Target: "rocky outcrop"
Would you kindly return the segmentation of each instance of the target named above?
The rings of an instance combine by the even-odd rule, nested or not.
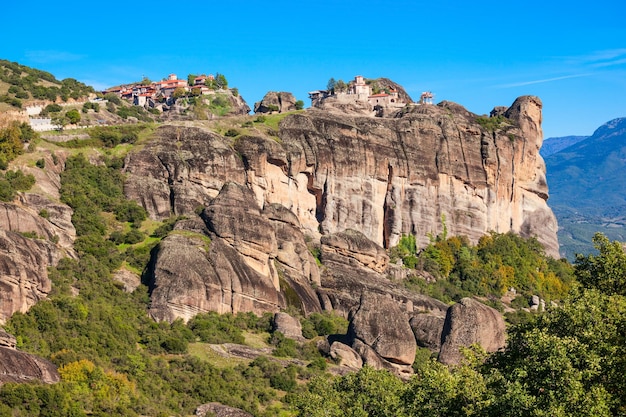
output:
[[[381,273],[386,270],[389,258],[385,250],[360,232],[349,229],[343,232],[322,236],[321,241],[323,254],[321,255],[327,259],[332,257],[336,259],[339,257],[351,264],[367,268],[375,272]]]
[[[154,139],[146,144],[143,150],[128,155],[125,162],[125,170],[127,177],[124,191],[127,197],[136,201],[144,207],[152,218],[162,220],[173,214],[191,214],[198,207],[207,206],[227,181],[234,181],[245,185],[246,177],[243,161],[224,138],[211,132],[174,126],[165,126],[157,130]]]
[[[466,235],[474,242],[488,231],[505,232],[512,231],[527,236],[536,236],[550,255],[558,256],[555,219],[546,202],[548,196],[544,164],[538,152],[542,140],[541,123],[541,103],[537,97],[520,97],[500,118],[487,123],[457,104],[446,102],[436,105],[416,105],[408,107],[394,119],[353,116],[314,109],[286,117],[281,123],[279,132],[280,142],[262,137],[240,137],[233,148],[228,140],[212,133],[178,127],[160,128],[156,139],[139,152],[131,155],[126,162],[130,180],[126,192],[129,197],[141,202],[153,218],[192,212],[195,207],[208,204],[226,181],[235,181],[253,190],[259,207],[274,203],[283,205],[295,214],[306,233],[316,236],[352,229],[360,232],[382,247],[395,246],[402,234],[415,234],[419,247],[428,244],[428,235],[442,233],[444,216],[449,235]]]
[[[458,364],[463,356],[459,349],[463,346],[469,346],[474,343],[478,344],[488,352],[494,352],[505,346],[506,327],[502,316],[498,311],[471,298],[463,298],[460,302],[450,307],[447,314],[442,335],[442,344],[439,356],[439,361],[445,364]]]
[[[55,241],[64,251],[73,256],[73,242],[75,238],[75,230],[71,220],[72,210],[66,205],[55,203],[36,194],[25,194],[20,196],[21,201],[17,204],[0,202],[0,229],[21,233],[30,233],[49,241]]]
[[[261,101],[255,103],[254,108],[254,113],[271,113],[275,112],[282,113],[297,110],[296,99],[291,92],[276,92],[270,91],[265,95]]]
[[[323,236],[321,248],[321,259],[324,266],[321,275],[321,285],[317,290],[324,310],[333,310],[347,318],[350,312],[356,310],[361,306],[361,294],[370,294],[391,297],[396,305],[410,317],[419,314],[431,314],[445,318],[448,305],[430,297],[415,293],[407,290],[378,271],[379,263],[374,261],[381,252],[378,246],[358,232],[350,231],[334,235]],[[338,250],[336,242],[341,242],[341,247],[345,247],[345,241],[350,241],[350,250]],[[362,263],[359,259],[366,260]]]
[[[187,221],[177,225],[176,230],[161,242],[150,273],[151,303],[151,315],[158,320],[172,321],[179,317],[188,320],[199,312],[216,311],[220,313],[246,311],[257,313],[275,312],[291,303],[306,313],[322,310],[308,279],[317,277],[312,272],[306,277],[304,267],[296,272],[290,270],[305,264],[310,266],[314,261],[309,253],[304,253],[304,238],[301,233],[295,233],[283,241],[284,247],[293,248],[294,252],[279,258],[276,230],[282,226],[291,228],[296,218],[280,214],[280,210],[270,210],[272,221],[256,206],[254,195],[246,187],[233,183],[226,183],[219,194],[202,213],[203,222]]]
[[[416,348],[415,339],[409,323],[409,318],[390,297],[367,294],[363,294],[359,308],[353,313],[348,330],[348,338],[353,349],[360,354],[365,364],[373,362],[375,367],[381,367],[397,368],[406,373],[410,373],[412,364],[415,358]]]
[[[20,165],[12,164],[12,168],[16,168],[35,177],[37,183],[30,192],[18,194],[13,202],[0,202],[0,323],[4,323],[16,311],[25,312],[38,301],[46,297],[51,288],[47,268],[55,265],[63,256],[76,257],[73,245],[76,234],[75,229],[71,221],[72,210],[69,206],[59,203],[60,174],[63,169],[67,153],[59,150],[53,154],[46,150],[38,149],[42,154],[43,169],[24,164]]]
[[[52,383],[59,382],[60,378],[56,366],[52,363],[37,356],[15,350],[15,339],[12,335],[0,330],[0,385],[7,383],[16,383],[35,382]]]
[[[194,415],[200,417],[210,416],[221,417],[252,417],[252,415],[240,409],[235,408],[227,406],[216,402],[204,404],[196,408]]]
[[[0,229],[0,323],[4,323],[15,311],[25,312],[38,301],[46,297],[52,288],[47,273],[47,267],[54,265],[58,262],[60,254],[55,245],[48,241],[42,239],[28,238],[18,233]]]

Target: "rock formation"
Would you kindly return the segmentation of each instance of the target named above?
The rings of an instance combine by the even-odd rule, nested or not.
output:
[[[363,293],[358,309],[353,312],[348,331],[348,338],[353,349],[360,354],[365,364],[372,364],[378,368],[382,367],[396,370],[405,373],[412,373],[411,366],[415,358],[416,350],[415,339],[406,312],[401,310],[398,305],[389,297]]]
[[[56,265],[59,259],[64,256],[75,257],[73,243],[76,234],[71,220],[72,208],[58,202],[61,172],[67,155],[63,152],[56,152],[54,156],[47,151],[43,151],[44,169],[26,165],[14,166],[27,174],[32,174],[36,179],[36,186],[29,193],[19,193],[13,202],[0,202],[0,323],[4,323],[15,311],[25,312],[38,301],[46,297],[52,287],[48,278],[47,267]]]
[[[310,281],[320,280],[316,269],[310,268],[315,261],[305,248],[304,238],[300,230],[281,241],[282,249],[278,249],[277,236],[281,227],[293,227],[298,224],[295,216],[288,216],[280,210],[268,208],[272,220],[265,216],[256,204],[254,196],[246,187],[230,182],[225,185],[219,194],[202,213],[203,222],[186,221],[160,243],[151,271],[151,315],[158,320],[172,321],[179,317],[188,320],[199,312],[216,311],[220,313],[250,311],[259,314],[268,311],[277,311],[292,302],[305,313],[321,310]],[[289,255],[278,255],[290,247]]]
[[[297,318],[293,317],[286,313],[279,312],[274,315],[272,324],[273,328],[273,331],[282,333],[285,337],[299,341],[303,341],[302,330],[301,324]]]
[[[556,221],[546,202],[548,195],[543,161],[538,153],[541,142],[541,103],[538,98],[527,96],[518,99],[506,112],[499,125],[484,127],[479,123],[481,119],[454,103],[444,102],[437,105],[417,105],[407,108],[398,118],[388,119],[344,115],[316,110],[285,117],[280,126],[280,143],[270,138],[240,136],[233,150],[228,139],[195,129],[170,127],[160,129],[156,139],[128,158],[126,164],[130,180],[126,192],[129,197],[141,202],[153,218],[166,218],[172,213],[188,213],[200,205],[206,205],[226,181],[235,181],[253,190],[259,207],[274,203],[281,204],[294,213],[307,233],[316,236],[352,229],[360,232],[383,247],[395,246],[402,234],[415,234],[419,247],[428,244],[428,235],[441,233],[443,215],[450,235],[467,235],[473,242],[488,231],[505,232],[512,231],[527,236],[536,236],[550,255],[557,256]]]
[[[0,323],[4,323],[15,311],[25,312],[38,301],[46,297],[52,288],[47,273],[47,267],[54,265],[58,262],[59,253],[53,243],[42,239],[27,238],[18,233],[0,229]]]
[[[506,327],[502,316],[498,311],[471,298],[464,298],[449,308],[442,333],[442,343],[439,357],[439,361],[445,364],[457,364],[462,360],[462,354],[458,348],[476,343],[480,345],[488,352],[493,352],[504,347]]]
[[[35,382],[52,383],[59,382],[60,378],[56,366],[52,363],[37,356],[15,350],[15,339],[12,335],[0,330],[0,385],[7,383],[16,383]]]
[[[282,113],[297,110],[296,103],[296,99],[291,92],[277,92],[269,91],[260,102],[255,103],[254,108],[254,113],[271,113],[275,112]]]

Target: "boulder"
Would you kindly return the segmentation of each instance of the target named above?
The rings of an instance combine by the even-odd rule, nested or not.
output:
[[[23,383],[32,382],[55,383],[60,381],[60,377],[56,367],[53,363],[34,355],[18,351],[10,347],[0,346],[0,385],[7,383]]]
[[[16,346],[16,338],[12,335],[4,331],[4,330],[0,329],[0,347],[4,347],[13,348],[13,350]]]
[[[349,229],[342,232],[323,236],[321,239],[322,247],[322,259],[340,256],[347,259],[352,265],[368,268],[380,273],[386,269],[389,259],[384,249],[369,239],[361,232]]]
[[[282,333],[285,337],[301,341],[305,340],[302,334],[302,329],[300,321],[286,313],[282,312],[277,312],[274,316],[272,324],[273,330]]]
[[[363,356],[363,350],[359,351],[356,346],[363,344],[367,346],[383,360],[390,363],[409,366],[414,362],[416,351],[416,343],[406,312],[402,311],[390,297],[371,294],[362,294],[360,306],[353,314],[349,323],[348,334],[351,346]],[[367,357],[363,357],[364,362],[368,363]]]
[[[409,323],[412,329],[418,346],[430,349],[431,351],[438,352],[441,347],[441,338],[445,320],[445,317],[428,314],[418,314],[410,319]]]
[[[467,347],[473,344],[478,344],[488,352],[494,352],[505,346],[506,327],[502,315],[496,310],[472,298],[464,298],[448,309],[442,335],[442,344],[439,356],[439,361],[445,364],[458,364],[462,360],[461,347]]]
[[[254,108],[254,113],[271,113],[275,112],[282,113],[297,110],[296,103],[296,99],[291,92],[277,92],[269,91],[260,102],[255,103]]]
[[[339,365],[345,367],[355,369],[360,369],[363,365],[363,360],[359,354],[353,349],[349,346],[341,342],[335,341],[330,346],[328,355],[334,360],[337,361]]]

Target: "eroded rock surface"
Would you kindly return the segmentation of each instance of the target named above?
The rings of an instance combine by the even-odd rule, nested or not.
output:
[[[271,221],[259,208],[251,191],[245,187],[231,182],[225,184],[219,195],[209,204],[202,214],[203,222],[187,221],[177,225],[176,230],[160,243],[151,274],[151,315],[157,319],[172,321],[179,317],[187,320],[200,312],[215,311],[221,313],[253,312],[259,314],[266,312],[275,312],[286,307],[289,300],[301,304],[296,306],[305,312],[322,311],[308,278],[317,276],[309,270],[309,276],[304,276],[304,264],[310,266],[315,260],[301,248],[306,246],[301,232],[292,234],[289,238],[281,241],[283,245],[301,250],[282,256],[284,262],[280,262],[276,231],[282,226],[288,227],[296,218],[279,214],[281,210],[272,210]]]
[[[416,348],[415,339],[409,323],[409,316],[389,297],[370,294],[363,294],[359,308],[354,312],[349,325],[348,334],[353,349],[361,354],[365,363],[371,362],[374,353],[383,361],[410,368],[415,358]],[[367,348],[361,345],[362,342]]]
[[[546,203],[548,195],[544,163],[538,152],[542,140],[540,99],[528,96],[518,98],[504,113],[506,117],[491,126],[457,104],[446,102],[435,105],[416,105],[407,107],[397,118],[385,119],[323,111],[315,109],[286,117],[280,124],[280,142],[267,138],[241,136],[233,148],[228,139],[197,129],[170,126],[159,129],[157,139],[127,159],[127,169],[131,179],[126,191],[128,196],[141,202],[155,218],[192,212],[195,207],[208,204],[226,181],[235,181],[253,190],[259,206],[275,203],[285,206],[297,216],[302,227],[312,236],[340,232],[350,229],[359,231],[382,247],[395,246],[402,234],[414,234],[421,248],[428,243],[428,233],[436,235],[443,230],[442,215],[450,235],[467,235],[473,242],[489,231],[519,233],[524,236],[536,236],[550,255],[558,256],[555,218]]]
[[[12,335],[0,330],[0,385],[7,383],[16,383],[35,382],[52,383],[59,382],[60,378],[56,366],[50,362],[37,356],[22,352],[15,349],[15,339]]]
[[[260,102],[255,103],[254,108],[254,113],[270,113],[275,112],[282,113],[297,110],[296,103],[296,99],[291,92],[277,92],[269,91]]]
[[[204,404],[196,408],[194,415],[200,417],[204,417],[208,415],[218,417],[253,417],[252,415],[240,409],[227,406],[216,402]]]
[[[47,267],[54,265],[58,262],[60,254],[55,245],[48,241],[41,239],[28,238],[18,233],[0,229],[0,323],[4,323],[15,311],[25,312],[38,301],[44,299],[51,290],[51,283],[48,278]]]

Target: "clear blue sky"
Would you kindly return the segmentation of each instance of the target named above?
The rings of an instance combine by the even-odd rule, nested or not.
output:
[[[309,105],[307,91],[324,88],[330,77],[347,81],[360,74],[367,78],[387,77],[401,84],[416,101],[423,90],[433,91],[436,102],[447,100],[457,102],[476,114],[487,114],[495,105],[510,105],[519,95],[538,95],[544,103],[544,136],[589,135],[600,125],[616,117],[626,117],[626,0],[599,0],[582,2],[542,0],[473,2],[444,0],[432,1],[269,1],[173,2],[151,1],[56,2],[36,0],[28,2],[10,1],[2,7],[4,40],[0,45],[0,57],[48,71],[60,79],[71,77],[100,88],[141,79],[144,75],[156,81],[173,72],[184,78],[189,73],[223,73],[232,87],[237,87],[251,107],[268,91],[289,91]]]

